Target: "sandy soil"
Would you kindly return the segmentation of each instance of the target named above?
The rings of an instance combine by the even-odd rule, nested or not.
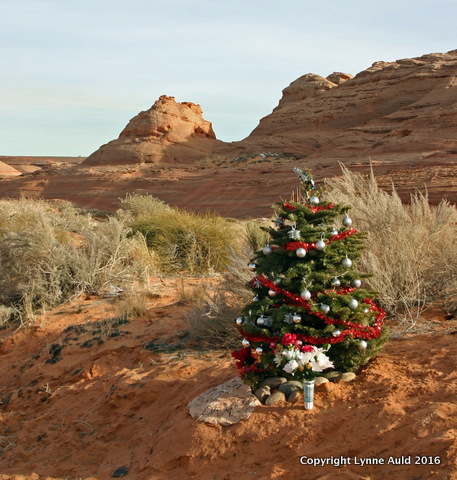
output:
[[[353,383],[336,383],[333,391],[316,393],[314,411],[305,411],[301,403],[257,407],[249,419],[228,428],[214,427],[196,422],[188,414],[187,404],[201,393],[236,376],[235,364],[227,351],[200,352],[194,348],[187,332],[186,314],[193,306],[178,302],[183,288],[192,290],[198,280],[187,280],[184,287],[176,280],[158,281],[147,301],[147,314],[116,326],[119,310],[117,301],[109,298],[81,297],[46,314],[30,329],[0,330],[0,480],[108,479],[118,467],[127,467],[129,480],[235,479],[239,480],[296,478],[317,479],[457,479],[457,341],[457,322],[431,312],[427,321],[433,323],[436,333],[445,330],[448,334],[418,335],[390,341],[385,351],[360,371]],[[300,463],[318,459],[333,460],[333,465],[316,466]],[[350,465],[334,466],[341,457]],[[378,465],[361,464],[367,461]]]

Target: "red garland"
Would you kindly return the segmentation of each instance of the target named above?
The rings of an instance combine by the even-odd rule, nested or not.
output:
[[[379,307],[370,299],[367,298],[362,301],[370,306],[369,310],[377,313],[374,327],[357,324],[339,319],[332,319],[327,317],[322,313],[312,311],[310,304],[298,296],[278,287],[277,285],[260,275],[258,275],[251,280],[251,285],[254,289],[256,279],[264,286],[276,292],[293,301],[293,303],[305,309],[308,313],[317,317],[324,321],[327,325],[336,324],[344,326],[348,328],[337,337],[325,338],[315,337],[298,333],[296,337],[305,342],[320,345],[327,343],[333,344],[342,342],[350,333],[355,338],[360,338],[369,340],[380,337],[384,317],[386,316],[386,312]],[[242,334],[250,341],[264,342],[274,340],[278,340],[279,337],[256,336],[251,335],[245,332],[239,327],[237,327]],[[339,295],[353,292],[354,288],[346,288],[339,290],[328,290],[335,292]]]
[[[324,206],[318,206],[314,207],[307,205],[306,204],[306,208],[309,208],[313,213],[317,213],[319,211],[331,209],[336,205],[333,203],[328,204],[330,205]],[[298,208],[286,202],[283,205],[283,207],[288,209],[292,211]]]
[[[315,249],[316,247],[315,243],[295,242],[291,242],[287,244],[286,243],[285,247],[287,251],[295,251],[300,248],[304,248],[307,252],[312,249]],[[333,236],[327,241],[326,240],[326,245],[330,244],[331,242],[343,240],[345,238],[353,235],[357,233],[356,229],[350,228],[352,229],[340,233]],[[273,250],[284,249],[284,246],[273,246],[272,248]]]

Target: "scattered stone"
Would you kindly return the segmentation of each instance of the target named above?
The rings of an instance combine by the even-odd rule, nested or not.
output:
[[[332,391],[335,387],[334,383],[332,382],[328,382],[320,385],[319,386],[316,390],[316,391],[321,392],[326,392],[328,393]]]
[[[267,386],[271,388],[276,388],[287,381],[287,379],[283,377],[271,377],[266,379],[259,385],[259,389],[265,386]]]
[[[300,397],[300,393],[298,389],[294,391],[287,397],[287,402],[292,403],[290,404],[295,404],[299,398]]]
[[[333,372],[329,372],[326,376],[328,380],[334,382],[338,382],[341,378],[341,372],[337,372],[335,371]]]
[[[267,397],[271,395],[271,390],[269,386],[263,386],[265,387],[258,388],[254,393],[258,400],[264,404]]]
[[[356,374],[352,372],[346,372],[341,375],[341,379],[345,382],[350,382],[356,378]]]
[[[317,387],[322,384],[328,383],[330,381],[325,377],[316,377],[315,380],[315,387]]]
[[[303,387],[301,383],[296,381],[289,381],[284,383],[279,386],[279,391],[285,394],[286,397],[289,397],[290,394],[296,390],[300,388],[302,389]]]
[[[265,405],[270,406],[286,400],[285,394],[279,391],[277,391],[273,393],[266,399],[265,404]]]
[[[214,425],[219,425],[226,427],[248,418],[256,406],[260,405],[259,400],[253,395],[249,386],[243,383],[240,377],[236,377],[221,385],[209,389],[197,397],[188,404],[189,414],[198,421],[205,422]]]
[[[122,477],[128,474],[129,470],[129,468],[127,467],[119,467],[112,473],[111,477]]]

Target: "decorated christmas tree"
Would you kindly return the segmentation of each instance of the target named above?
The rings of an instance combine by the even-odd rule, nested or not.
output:
[[[356,263],[361,255],[366,234],[353,228],[348,206],[325,201],[323,189],[317,189],[310,172],[295,168],[301,183],[301,192],[297,201],[281,202],[273,206],[277,216],[274,227],[267,227],[269,242],[257,252],[248,267],[254,275],[249,285],[253,294],[253,300],[244,307],[242,314],[235,322],[243,337],[241,350],[233,352],[239,371],[245,382],[255,388],[268,377],[280,376],[292,380],[310,380],[330,368],[343,372],[354,371],[383,349],[387,338],[387,329],[383,325],[385,312],[373,302],[376,292],[365,288],[364,280],[371,276],[357,272]]]

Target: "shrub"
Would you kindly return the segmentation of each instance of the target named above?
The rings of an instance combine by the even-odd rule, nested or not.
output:
[[[118,213],[119,218],[127,218],[132,231],[141,233],[144,237],[149,248],[155,251],[160,262],[160,271],[170,274],[189,273],[193,275],[208,274],[223,270],[227,266],[229,247],[238,245],[238,238],[236,224],[228,222],[222,218],[212,213],[196,213],[183,209],[170,207],[159,200],[146,195],[129,195],[122,203],[122,209]]]
[[[380,190],[378,186],[373,172],[367,177],[351,172],[342,165],[343,176],[327,180],[328,196],[332,201],[353,205],[350,215],[354,222],[355,229],[368,231],[367,247],[359,263],[361,269],[374,275],[366,281],[368,285],[379,292],[378,301],[389,314],[400,319],[406,329],[412,329],[422,310],[432,303],[441,302],[448,305],[448,309],[456,309],[455,296],[457,285],[457,209],[444,200],[436,207],[429,204],[427,194],[417,192],[411,196],[410,204],[403,204],[393,186],[391,193]]]

